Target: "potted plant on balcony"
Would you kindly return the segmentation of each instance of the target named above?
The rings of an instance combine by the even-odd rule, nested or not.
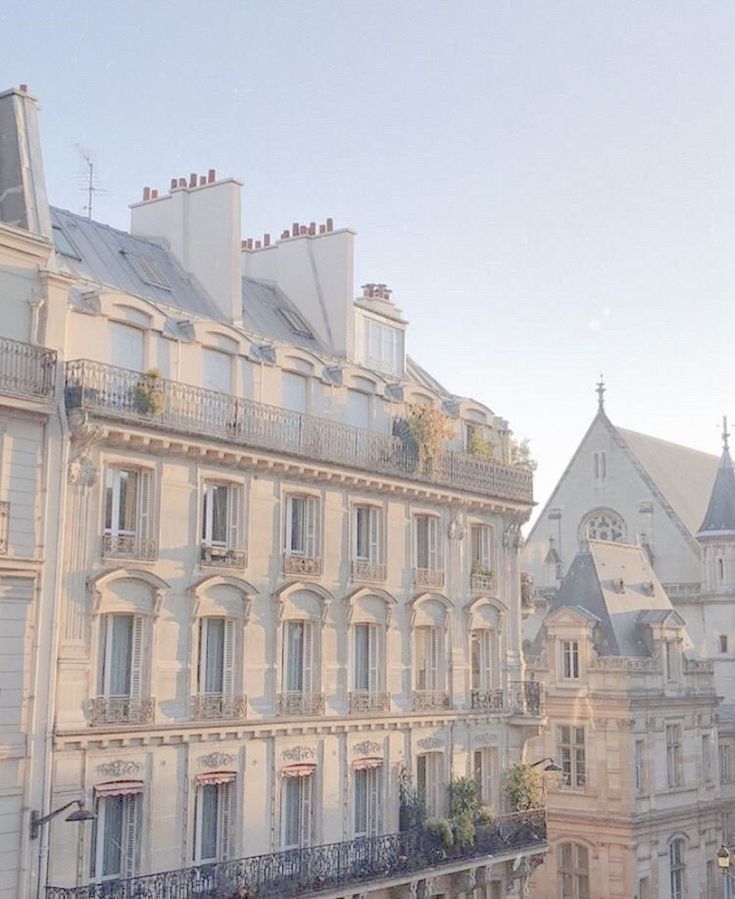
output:
[[[490,567],[477,560],[472,562],[471,573],[473,575],[491,578],[494,573]]]
[[[543,803],[543,788],[541,775],[538,769],[527,764],[519,763],[509,768],[505,776],[504,785],[504,791],[512,812],[519,812],[539,808]]]
[[[493,444],[490,440],[479,427],[472,427],[468,433],[467,449],[469,454],[478,458],[484,461],[491,462],[495,456],[495,449]]]
[[[424,404],[414,404],[410,408],[405,420],[408,433],[417,447],[419,466],[430,473],[436,459],[444,450],[446,441],[455,437],[455,427],[448,415],[436,407]]]
[[[141,375],[135,387],[133,400],[136,411],[146,415],[158,415],[163,412],[165,399],[164,386],[161,382],[161,375],[158,369],[152,368],[145,374]]]

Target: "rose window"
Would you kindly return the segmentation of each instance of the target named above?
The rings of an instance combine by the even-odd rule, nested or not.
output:
[[[589,515],[584,521],[582,531],[582,539],[616,542],[624,542],[626,535],[626,526],[621,516],[611,510],[597,510]]]

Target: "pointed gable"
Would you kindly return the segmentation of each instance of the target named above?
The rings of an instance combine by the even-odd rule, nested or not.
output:
[[[716,474],[707,509],[699,531],[699,535],[728,532],[735,532],[735,474],[728,448],[725,445]]]

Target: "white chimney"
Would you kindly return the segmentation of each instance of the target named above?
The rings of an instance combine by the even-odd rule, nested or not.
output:
[[[37,118],[37,101],[28,92],[27,85],[21,85],[19,90],[13,89],[0,93],[0,221],[51,239],[52,231],[46,188]]]
[[[131,234],[165,240],[184,268],[198,280],[221,311],[226,320],[237,323],[242,321],[242,295],[240,261],[241,194],[242,183],[234,179],[215,180],[214,169],[206,176],[191,175],[190,179],[172,180],[170,193],[160,197],[146,188],[145,201],[131,205]]]

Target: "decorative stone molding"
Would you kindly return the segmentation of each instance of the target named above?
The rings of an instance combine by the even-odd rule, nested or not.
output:
[[[86,454],[81,454],[69,463],[67,477],[70,484],[74,486],[87,487],[92,487],[96,483],[97,475],[97,470],[91,459]]]
[[[481,732],[474,735],[472,739],[472,744],[477,747],[488,746],[498,746],[498,736],[496,733],[488,732]]]
[[[444,738],[437,736],[431,736],[417,740],[417,747],[427,750],[438,749],[444,750],[445,746]]]
[[[316,756],[315,751],[310,747],[299,745],[300,746],[291,747],[284,749],[281,754],[283,760],[296,763],[313,760]]]
[[[221,752],[213,752],[198,759],[198,766],[201,768],[219,768],[230,765],[234,762],[235,758],[234,754]]]
[[[144,766],[140,763],[130,760],[119,759],[97,765],[95,769],[97,775],[105,777],[116,778],[126,777],[141,773]]]
[[[354,745],[352,749],[353,754],[359,756],[366,756],[375,755],[382,751],[382,745],[376,741],[365,740]]]
[[[455,510],[452,514],[447,533],[450,540],[460,542],[464,539],[466,532],[465,527],[461,519],[459,512]]]

